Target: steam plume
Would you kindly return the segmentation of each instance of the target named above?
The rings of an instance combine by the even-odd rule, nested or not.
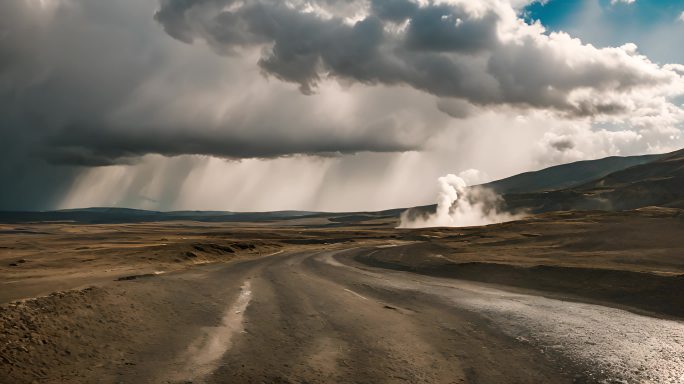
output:
[[[453,174],[449,174],[438,179],[439,188],[436,211],[433,213],[421,214],[411,210],[405,211],[401,216],[400,228],[447,227],[453,227],[476,226],[504,222],[519,219],[522,215],[508,213],[500,211],[502,198],[491,190],[483,187],[467,187],[466,181],[462,178]]]

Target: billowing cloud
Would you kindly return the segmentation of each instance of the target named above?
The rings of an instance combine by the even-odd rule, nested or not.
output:
[[[684,92],[681,75],[665,66],[657,65],[638,53],[634,45],[599,49],[563,33],[547,33],[539,24],[530,25],[521,21],[510,3],[499,1],[472,2],[455,0],[445,1],[374,0],[355,17],[336,13],[335,2],[258,0],[245,2],[236,0],[188,1],[164,0],[155,17],[170,35],[187,43],[202,39],[220,54],[233,55],[256,46],[264,51],[257,63],[263,71],[280,79],[298,84],[303,93],[312,93],[323,80],[329,77],[369,84],[406,85],[440,97],[459,98],[480,106],[511,105],[524,108],[551,109],[570,116],[616,115],[634,112],[639,101],[658,96],[670,96]]]
[[[443,126],[448,117],[426,116],[409,91],[394,92],[386,102],[367,103],[367,98],[377,98],[379,90],[350,98],[340,86],[330,85],[315,101],[283,85],[270,83],[245,64],[252,56],[222,60],[203,50],[184,46],[167,37],[152,18],[156,2],[125,1],[117,4],[86,1],[54,1],[49,2],[13,1],[0,3],[0,14],[4,22],[0,31],[0,121],[4,140],[23,153],[52,163],[97,166],[131,161],[150,152],[165,155],[197,154],[233,159],[295,155],[331,155],[361,152],[394,152],[420,149],[430,132]]]

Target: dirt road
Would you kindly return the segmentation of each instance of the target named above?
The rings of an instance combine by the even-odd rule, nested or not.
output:
[[[549,298],[540,295],[516,293],[488,285],[368,267],[354,262],[354,257],[374,250],[370,248],[284,253],[238,263],[199,266],[188,271],[150,276],[118,282],[82,294],[94,312],[75,312],[68,320],[80,324],[79,341],[70,341],[69,357],[55,356],[53,364],[42,364],[42,382],[96,382],[319,383],[522,383],[623,382],[684,383],[684,323],[635,314],[620,309]],[[16,382],[30,379],[20,355],[11,355],[2,371]],[[46,322],[33,320],[33,331],[42,334],[50,329]],[[101,322],[88,323],[98,316],[111,328],[111,335],[103,339]],[[115,308],[130,306],[131,310],[124,315]],[[105,347],[102,354],[82,353]],[[34,356],[46,356],[37,345]],[[24,303],[31,308],[45,306],[40,304]]]

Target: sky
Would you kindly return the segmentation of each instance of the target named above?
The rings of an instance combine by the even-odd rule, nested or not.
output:
[[[0,210],[44,210],[100,206],[110,206],[160,210],[222,210],[239,211],[298,210],[339,211],[377,210],[434,203],[440,176],[450,173],[463,175],[469,183],[480,183],[565,162],[610,156],[666,152],[684,147],[684,0],[116,0],[7,0],[0,3]]]

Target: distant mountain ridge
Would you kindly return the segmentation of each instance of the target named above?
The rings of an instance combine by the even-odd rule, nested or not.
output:
[[[512,193],[524,193],[563,189],[583,184],[593,180],[630,167],[656,160],[665,155],[652,155],[630,156],[625,157],[615,156],[594,160],[579,161],[550,167],[537,171],[526,172],[488,183],[483,185],[501,194]]]
[[[673,152],[656,156],[649,161],[624,168],[568,188],[542,191],[529,191],[509,193],[504,194],[504,199],[509,209],[525,209],[535,212],[543,212],[561,210],[627,210],[650,206],[658,206],[676,208],[684,208],[684,149]]]
[[[207,211],[172,211],[168,212],[154,211],[126,208],[104,207],[95,207],[79,209],[68,209],[52,211],[33,212],[11,211],[0,211],[0,222],[60,221],[67,221],[92,224],[107,223],[121,223],[188,220],[192,221],[209,222],[267,221],[288,218],[297,218],[317,215],[317,212],[299,211],[249,212]]]

